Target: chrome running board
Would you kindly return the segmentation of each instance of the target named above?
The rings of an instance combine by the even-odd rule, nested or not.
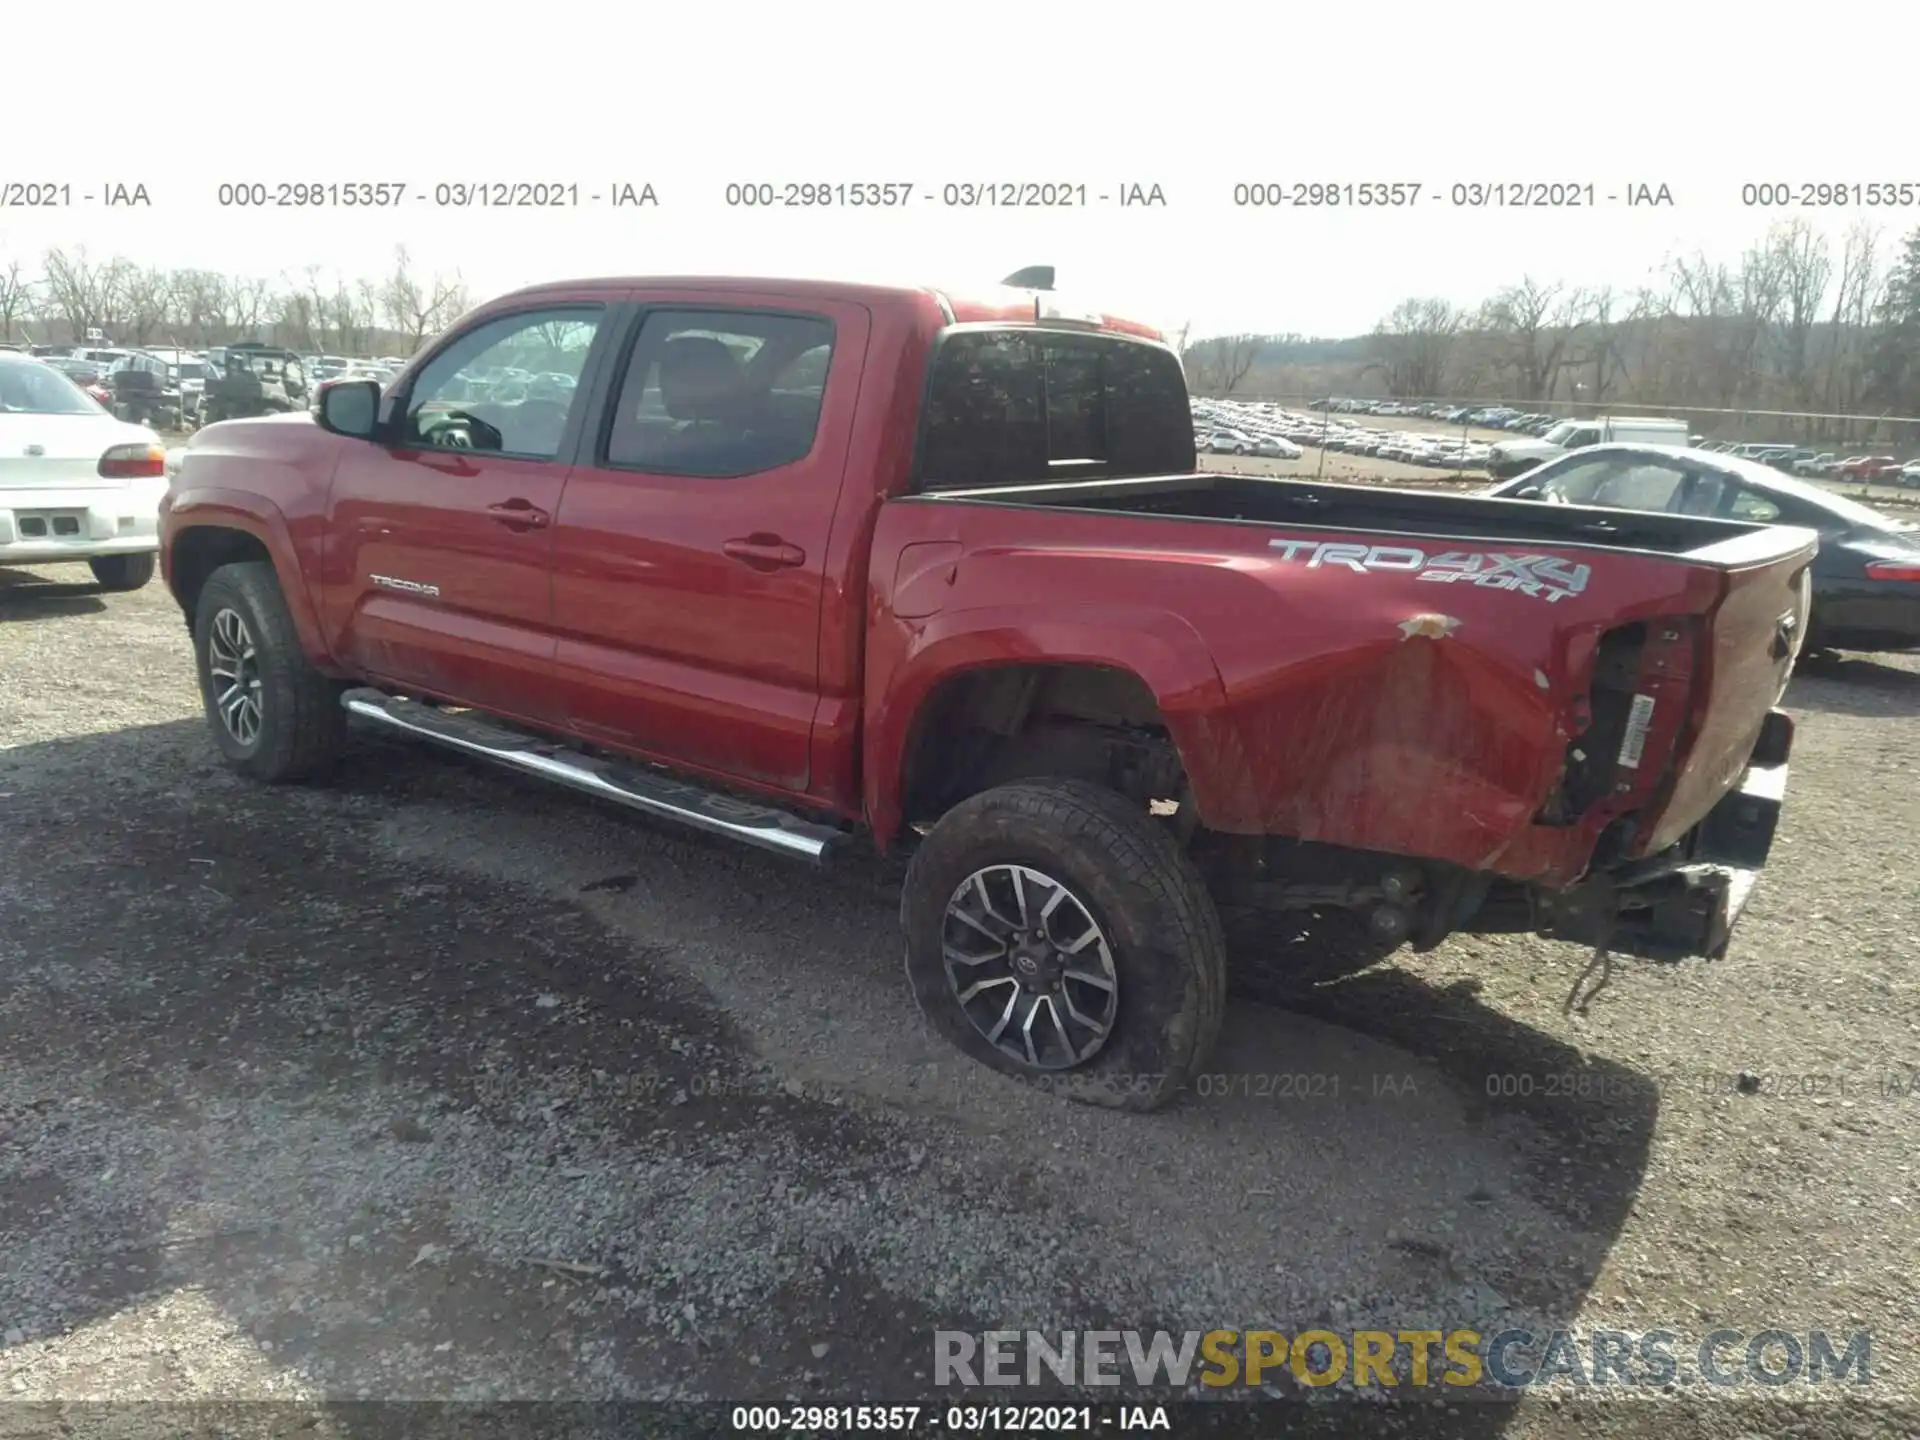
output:
[[[452,712],[370,688],[357,688],[344,693],[341,704],[352,715],[469,754],[708,833],[820,865],[827,865],[850,837],[849,832],[802,819],[784,811],[706,789],[661,771],[580,754],[557,744],[498,725],[469,712]]]

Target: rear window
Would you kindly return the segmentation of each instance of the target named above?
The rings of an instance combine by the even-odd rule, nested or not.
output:
[[[1173,474],[1191,471],[1195,463],[1193,420],[1183,374],[1175,355],[1161,346],[1113,336],[1036,330],[959,330],[946,335],[935,355],[918,458],[917,485],[924,491],[1086,479]]]
[[[100,407],[60,371],[37,362],[0,359],[0,413],[58,415],[95,415],[103,413]]]

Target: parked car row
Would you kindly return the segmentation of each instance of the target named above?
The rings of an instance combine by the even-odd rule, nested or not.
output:
[[[1485,444],[1444,433],[1425,434],[1395,429],[1375,430],[1333,418],[1329,413],[1305,413],[1262,402],[1196,399],[1192,403],[1196,447],[1203,452],[1299,458],[1305,445],[1436,469],[1469,470],[1484,468],[1490,450]]]
[[[1823,478],[1867,484],[1884,483],[1910,488],[1920,487],[1920,459],[1902,462],[1895,456],[1861,454],[1842,456],[1834,452],[1814,452],[1804,447],[1794,449],[1788,465],[1782,467],[1777,460],[1764,461],[1780,468],[1790,468],[1792,474],[1808,478]]]
[[[1315,412],[1361,414],[1388,417],[1430,418],[1453,424],[1539,435],[1560,422],[1560,418],[1543,412],[1531,412],[1504,405],[1481,406],[1441,402],[1425,403],[1330,398],[1313,401],[1310,407]]]
[[[1761,464],[1789,475],[1920,488],[1920,458],[1904,461],[1892,455],[1846,454],[1786,443],[1711,440],[1695,435],[1679,441],[1708,453],[1720,453]],[[1575,426],[1575,421],[1500,404],[1480,406],[1446,402],[1416,403],[1389,400],[1331,397],[1312,401],[1309,408],[1320,415],[1345,414],[1430,418],[1453,424],[1545,437],[1557,426]],[[1618,437],[1588,437],[1583,433],[1558,447],[1564,451]],[[1516,460],[1521,447],[1510,447]],[[1602,423],[1583,419],[1578,425]],[[1535,460],[1552,457],[1543,452]],[[1677,420],[1673,426],[1685,430]]]

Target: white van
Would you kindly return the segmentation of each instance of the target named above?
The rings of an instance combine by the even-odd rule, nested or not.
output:
[[[1690,443],[1688,424],[1676,419],[1636,417],[1600,417],[1592,419],[1563,421],[1538,438],[1495,443],[1486,468],[1493,479],[1508,479],[1573,449],[1604,443],[1652,444],[1685,447]]]

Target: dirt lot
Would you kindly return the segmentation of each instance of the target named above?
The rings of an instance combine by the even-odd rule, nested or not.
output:
[[[1916,1431],[1920,1127],[1920,879],[1920,663],[1856,658],[1796,680],[1789,702],[1802,721],[1786,829],[1731,955],[1719,964],[1623,967],[1583,1019],[1560,1010],[1586,955],[1526,938],[1463,939],[1316,987],[1279,934],[1241,971],[1213,1094],[1137,1119],[1065,1105],[958,1061],[921,1029],[901,974],[894,890],[878,873],[825,881],[430,752],[368,738],[329,786],[268,792],[218,769],[200,719],[184,629],[163,589],[103,597],[50,571],[0,575],[0,1399],[640,1396],[927,1398],[933,1328],[1254,1327],[1674,1328],[1692,1344],[1712,1329],[1873,1330],[1873,1385],[1774,1392],[1675,1388],[1655,1398],[1433,1402],[1389,1417],[1333,1407],[1330,1431],[1412,1429],[1445,1436],[1899,1434]],[[1340,1075],[1338,1097],[1282,1100],[1273,1075]],[[1890,1408],[1842,1409],[1844,1389]]]

